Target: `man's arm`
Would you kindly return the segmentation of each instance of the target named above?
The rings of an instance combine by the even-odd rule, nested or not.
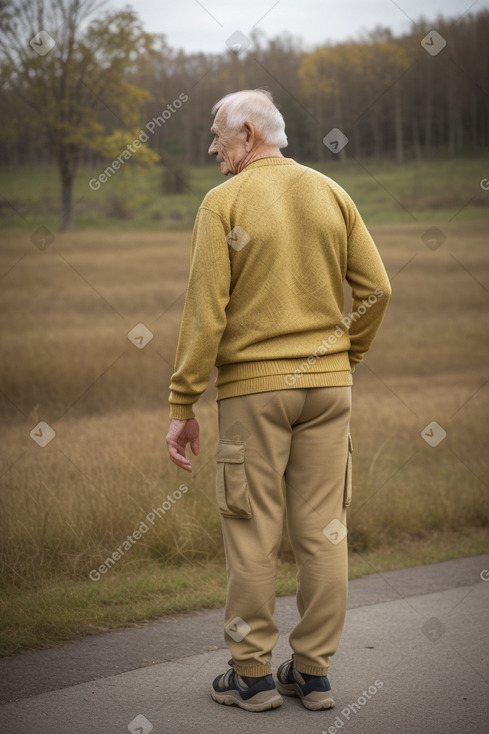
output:
[[[391,294],[391,286],[384,266],[374,242],[355,205],[351,202],[348,245],[348,259],[346,279],[352,289],[352,308],[349,327],[350,345],[349,356],[352,367],[361,362],[371,345],[384,317]]]
[[[218,215],[206,208],[201,208],[198,212],[193,232],[192,241],[190,273],[175,360],[175,371],[171,378],[170,391],[170,419],[190,419],[195,417],[193,405],[208,386],[210,374],[215,364],[219,344],[226,325],[226,307],[228,303],[231,277],[229,253],[223,225]]]

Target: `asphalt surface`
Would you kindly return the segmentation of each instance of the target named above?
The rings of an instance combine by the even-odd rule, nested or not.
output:
[[[192,734],[275,732],[282,734],[448,734],[489,732],[489,581],[489,555],[378,574],[350,582],[347,619],[340,647],[331,662],[330,679],[337,704],[333,710],[317,712],[306,711],[297,699],[285,698],[281,708],[259,714],[216,704],[208,694],[212,678],[227,669],[228,653],[222,638],[222,609],[183,615],[138,628],[89,637],[66,646],[0,660],[0,731],[33,734],[110,734],[114,732]],[[286,637],[298,618],[293,596],[277,599],[276,618],[282,633],[274,653],[274,667],[291,654]]]

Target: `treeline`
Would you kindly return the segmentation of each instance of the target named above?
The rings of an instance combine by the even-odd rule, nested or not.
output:
[[[323,143],[323,137],[333,128],[339,128],[349,139],[338,158],[391,155],[399,161],[439,154],[454,156],[489,147],[489,10],[454,20],[419,21],[410,34],[395,38],[388,29],[379,28],[358,41],[322,46],[307,52],[300,41],[286,34],[268,41],[256,30],[246,51],[226,49],[220,54],[191,54],[170,48],[162,36],[153,36],[143,62],[127,70],[128,83],[148,93],[133,102],[138,126],[147,139],[144,143],[170,163],[204,164],[210,142],[211,107],[220,96],[237,89],[263,87],[270,90],[285,118],[289,144],[286,154],[304,161],[316,161],[334,156]],[[51,153],[33,114],[13,85],[7,85],[1,92],[0,162],[7,166],[52,162]],[[102,94],[97,117],[106,135],[121,128],[120,115],[114,115]],[[117,155],[117,144],[103,156],[88,149],[82,152],[80,164],[97,164]]]

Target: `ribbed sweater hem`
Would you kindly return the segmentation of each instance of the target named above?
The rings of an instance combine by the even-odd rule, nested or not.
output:
[[[218,375],[216,381],[217,388],[230,381],[238,381],[244,379],[274,375],[285,375],[300,372],[304,373],[344,371],[350,369],[350,363],[348,351],[325,354],[314,354],[304,357],[298,357],[287,359],[266,360],[234,363],[218,366]]]
[[[301,380],[306,375],[314,373],[324,373],[350,371],[350,363],[348,351],[326,354],[312,354],[308,356],[285,359],[268,360],[236,363],[218,366],[218,375],[215,383],[218,390],[225,388],[227,384],[260,378],[278,378],[286,381],[287,386],[293,386],[293,382]]]
[[[261,392],[288,389],[349,386],[353,384],[348,352],[344,352],[299,358],[235,363],[219,367],[215,383],[217,390],[216,400]],[[194,416],[193,403],[187,402],[176,402],[171,400],[170,417],[178,419],[187,419]]]
[[[295,380],[290,379],[286,381],[286,377],[293,376],[291,372],[287,375],[271,375],[228,383],[217,389],[216,401],[223,399],[256,393],[287,389],[351,386],[353,382],[351,370],[334,372],[311,373],[294,376]],[[184,420],[194,417],[193,404],[171,402],[170,407],[170,418]]]
[[[353,383],[351,371],[347,370],[348,371],[320,373],[310,373],[297,376],[292,374],[284,375],[274,375],[255,378],[229,383],[217,389],[216,401],[223,399],[261,392],[290,389],[349,386]]]

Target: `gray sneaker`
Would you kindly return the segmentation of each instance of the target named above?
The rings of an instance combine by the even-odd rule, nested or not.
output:
[[[310,710],[320,710],[332,708],[335,704],[327,676],[314,676],[302,674],[295,669],[293,658],[282,663],[277,670],[277,690],[283,695],[299,697],[304,707]]]
[[[279,707],[284,702],[278,692],[271,674],[259,677],[247,677],[238,675],[232,667],[227,672],[216,677],[211,686],[211,696],[218,703],[228,705],[235,705],[245,710],[259,712]],[[229,665],[233,666],[233,661],[229,660]]]

